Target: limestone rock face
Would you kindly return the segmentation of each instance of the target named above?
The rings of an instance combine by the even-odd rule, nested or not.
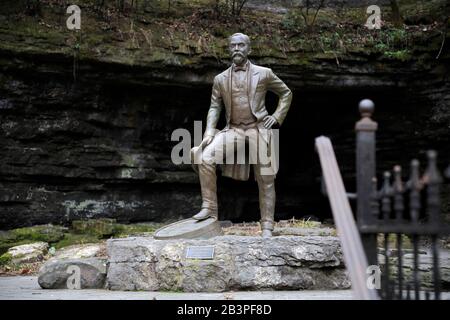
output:
[[[53,258],[42,266],[39,272],[38,282],[41,287],[45,289],[99,289],[104,287],[106,275],[106,260],[97,258],[73,259],[57,259]]]
[[[83,244],[81,245],[75,245],[63,248],[57,251],[55,255],[55,259],[75,259],[92,258],[100,255],[103,248],[103,244]]]
[[[44,257],[47,252],[48,248],[48,244],[45,242],[36,242],[34,243],[21,245],[10,248],[7,253],[11,256],[11,262],[15,264],[26,263],[41,261]]]
[[[106,287],[112,290],[166,290],[190,292],[220,292],[228,290],[301,289],[342,289],[350,286],[343,263],[343,259],[338,238],[313,236],[308,237],[286,236],[274,237],[267,239],[256,237],[222,236],[204,240],[157,240],[142,237],[108,240],[107,247],[109,266]],[[186,259],[186,249],[191,246],[214,246],[214,258],[209,260]]]
[[[46,29],[62,16],[52,6],[46,4],[41,7],[43,20],[25,19],[23,27],[17,28],[16,20],[22,17],[23,6],[7,6],[14,14],[0,12],[0,141],[3,147],[0,156],[0,230],[48,223],[70,225],[72,221],[96,218],[110,218],[122,222],[152,221],[166,223],[190,217],[202,206],[198,178],[190,164],[174,164],[171,155],[176,142],[170,139],[176,129],[187,129],[192,136],[195,121],[206,118],[214,77],[229,67],[229,57],[224,30],[228,29],[227,24],[218,23],[204,35],[197,32],[198,24],[185,24],[194,33],[186,39],[184,30],[164,38],[158,36],[170,22],[171,16],[143,28],[131,48],[116,28],[105,29],[105,21],[98,19],[98,11],[88,7],[84,11],[90,30],[79,44],[80,54],[74,57],[74,39],[65,39],[67,34]],[[445,12],[433,4],[446,1],[425,1],[436,9],[404,15],[407,28],[388,28],[375,37],[364,37],[353,28],[365,28],[362,23],[352,23],[355,17],[367,17],[365,10],[369,5],[389,3],[389,0],[326,0],[326,4],[337,11],[326,11],[327,21],[319,21],[309,37],[297,33],[297,10],[290,7],[301,0],[248,0],[245,6],[255,12],[259,10],[294,11],[286,15],[265,15],[264,24],[275,25],[274,34],[260,31],[261,19],[247,32],[257,42],[249,59],[256,64],[271,68],[293,91],[292,105],[280,132],[280,169],[277,180],[277,219],[302,218],[303,213],[313,213],[321,219],[331,217],[328,203],[320,193],[320,168],[313,143],[315,136],[326,135],[332,139],[345,185],[354,185],[355,171],[354,124],[360,118],[357,109],[359,99],[372,97],[376,105],[374,119],[379,125],[376,144],[379,169],[400,165],[406,168],[412,159],[430,148],[437,149],[443,168],[450,157],[449,139],[450,107],[449,52],[450,32],[441,18]],[[254,221],[259,217],[258,197],[255,184],[224,182],[219,198],[221,220]],[[276,95],[268,93],[266,103],[269,114],[275,110],[278,102]],[[446,181],[442,212],[450,212],[449,185]],[[363,6],[352,12],[340,12],[353,5]],[[217,128],[223,129],[223,114]],[[294,159],[291,155],[295,150],[300,155]],[[343,23],[348,16],[350,23]]]

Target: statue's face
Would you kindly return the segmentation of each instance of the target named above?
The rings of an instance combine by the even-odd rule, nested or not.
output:
[[[251,50],[249,45],[244,37],[240,35],[236,35],[238,36],[234,36],[230,39],[230,43],[229,46],[230,52],[233,62],[237,65],[241,65],[245,63],[247,61],[247,57]]]

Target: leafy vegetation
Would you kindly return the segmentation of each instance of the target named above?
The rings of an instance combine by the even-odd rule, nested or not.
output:
[[[6,253],[5,253],[1,255],[0,256],[0,266],[6,265],[11,262],[12,256],[10,254]]]
[[[152,235],[156,229],[163,225],[160,223],[147,223],[125,224],[118,223],[113,219],[90,219],[86,220],[76,220],[72,222],[72,227],[70,228],[54,225],[43,225],[13,229],[8,231],[0,231],[0,254],[4,253],[11,247],[24,244],[40,241],[46,242],[58,249],[71,245],[78,244],[97,243],[105,239],[113,237],[118,238],[133,235]]]
[[[252,39],[252,57],[262,63],[270,64],[274,59],[283,60],[285,64],[308,64],[320,59],[342,60],[349,55],[377,55],[381,58],[408,59],[414,55],[414,51],[438,53],[449,22],[442,17],[444,2],[436,0],[424,2],[420,5],[413,5],[406,1],[398,1],[399,8],[405,24],[397,26],[391,21],[391,7],[383,7],[383,27],[379,30],[369,30],[364,27],[367,16],[365,9],[348,7],[334,8],[322,7],[318,1],[311,2],[309,11],[303,8],[303,15],[294,7],[285,14],[268,11],[248,10],[244,5],[238,15],[227,13],[220,9],[223,3],[233,4],[238,7],[241,2],[201,0],[191,1],[109,1],[87,0],[78,2],[82,10],[82,26],[80,31],[69,31],[65,26],[66,15],[64,1],[40,0],[40,15],[34,17],[24,13],[26,9],[24,2],[3,1],[0,5],[1,10],[8,13],[0,27],[1,49],[32,53],[47,52],[64,54],[74,60],[74,77],[78,63],[86,58],[130,65],[178,65],[193,66],[202,61],[216,61],[219,65],[228,61],[227,37],[235,32],[246,32]],[[414,20],[417,24],[410,24]]]

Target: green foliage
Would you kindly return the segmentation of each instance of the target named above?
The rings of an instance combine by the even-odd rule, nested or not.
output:
[[[407,50],[401,50],[397,51],[386,51],[384,52],[384,56],[390,59],[392,59],[404,61],[409,60],[409,59],[411,56],[410,52]]]
[[[281,22],[281,23],[283,27],[289,30],[295,30],[300,27],[304,25],[304,21],[301,15],[299,10],[289,10],[284,16]]]
[[[243,7],[248,0],[214,0],[214,9],[216,13],[220,16],[240,16],[240,15],[242,11]]]
[[[99,238],[102,238],[106,236],[110,236],[114,234],[114,226],[117,220],[114,219],[102,218],[100,219],[76,220],[72,221],[72,230],[77,234],[87,234],[95,236]]]
[[[41,241],[49,243],[55,243],[59,241],[64,238],[64,233],[68,229],[61,226],[55,226],[50,224],[48,225],[41,225],[30,227],[19,228],[8,231],[0,231],[0,254],[4,253],[10,248],[16,246],[30,243],[38,241]]]
[[[5,253],[0,256],[0,266],[6,265],[10,263],[12,259],[12,258],[11,254],[7,253]]]
[[[20,245],[38,241],[46,242],[52,245],[57,249],[68,246],[78,244],[95,243],[99,242],[103,239],[113,237],[124,237],[132,235],[149,235],[153,234],[155,230],[163,225],[160,223],[148,223],[126,224],[119,224],[113,219],[101,218],[103,219],[97,219],[79,220],[73,221],[71,230],[62,226],[46,225],[42,225],[15,229],[8,231],[0,231],[0,254],[6,253],[9,248]]]
[[[392,29],[387,32],[386,33],[386,39],[389,45],[394,46],[403,46],[407,44],[408,37],[405,29]]]
[[[303,3],[300,3],[292,7],[285,16],[281,22],[283,26],[287,29],[294,30],[298,28],[302,28],[306,27],[309,32],[316,23],[318,19],[319,13],[323,7],[325,1],[319,0],[317,1],[307,1]]]
[[[73,58],[74,76],[77,76],[77,66],[87,60],[96,60],[134,66],[169,65],[174,64],[189,67],[202,63],[207,59],[213,59],[224,65],[229,58],[226,43],[231,31],[245,31],[252,39],[253,49],[252,58],[263,64],[275,64],[280,58],[287,64],[313,65],[317,59],[336,60],[337,64],[348,55],[368,56],[375,52],[379,58],[396,59],[408,59],[407,50],[412,53],[420,46],[420,51],[430,51],[430,31],[424,32],[416,28],[393,28],[387,25],[380,30],[368,30],[363,26],[367,15],[362,8],[344,8],[339,14],[332,8],[321,9],[317,17],[316,24],[320,29],[306,31],[307,26],[299,10],[291,10],[282,15],[274,13],[248,10],[241,13],[242,17],[238,19],[227,17],[220,19],[214,13],[215,0],[197,0],[193,2],[173,1],[171,14],[161,14],[166,8],[167,0],[146,2],[142,0],[133,2],[133,8],[138,8],[139,15],[129,15],[130,11],[131,1],[126,1],[124,14],[115,9],[116,1],[104,1],[101,17],[93,5],[95,0],[80,0],[79,4],[83,9],[83,24],[81,32],[68,31],[64,27],[64,11],[61,4],[48,5],[47,1],[42,2],[42,17],[38,20],[33,17],[23,15],[23,1],[19,16],[8,18],[0,27],[0,34],[11,41],[0,42],[0,49],[23,53],[36,53],[51,52]],[[432,40],[438,43],[437,52],[443,39]]]
[[[114,236],[117,237],[124,237],[132,235],[145,234],[150,235],[148,234],[153,234],[158,228],[162,226],[162,224],[150,223],[143,223],[141,224],[116,224],[114,229]]]
[[[132,224],[120,224],[116,223],[115,219],[101,218],[103,219],[99,219],[77,220],[72,222],[72,229],[70,233],[65,233],[63,238],[54,245],[56,249],[76,244],[97,243],[103,239],[112,237],[117,238],[140,234],[145,234],[150,235],[163,224],[150,223]]]
[[[52,243],[56,242],[63,238],[66,228],[60,226],[56,226],[49,224],[47,225],[41,225],[30,227],[20,228],[12,230],[11,232],[14,236],[16,240],[22,240],[41,241],[45,242]]]
[[[382,42],[379,43],[377,43],[374,47],[377,51],[384,52],[390,47],[386,44]]]
[[[371,35],[370,40],[375,51],[382,54],[384,57],[389,59],[405,61],[411,58],[411,48],[410,50],[411,42],[410,35],[403,29],[393,28],[395,29],[389,29],[381,30],[377,32],[377,38]]]
[[[93,243],[97,243],[101,241],[97,236],[88,234],[82,234],[66,233],[63,239],[56,243],[55,242],[54,248],[58,249],[72,245],[81,244]]]
[[[410,25],[431,24],[436,21],[445,21],[448,17],[448,0],[424,0],[420,1],[414,0],[400,0],[399,3],[402,16],[405,24]]]
[[[92,238],[100,239],[107,238],[112,236],[117,237],[130,236],[128,235],[147,233],[152,233],[158,228],[163,225],[159,223],[148,223],[126,224],[122,224],[116,223],[115,219],[102,218],[100,219],[77,220],[72,222],[72,229],[74,234],[83,235],[88,235]]]
[[[337,32],[333,32],[335,33],[331,33],[321,34],[319,38],[322,44],[326,48],[337,48],[339,43],[339,40],[341,40],[341,37],[339,33]]]

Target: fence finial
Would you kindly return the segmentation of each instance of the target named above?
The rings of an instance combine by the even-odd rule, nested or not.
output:
[[[394,189],[397,193],[401,193],[404,191],[402,179],[401,174],[401,166],[397,165],[395,165],[393,170],[394,172]]]
[[[383,185],[381,190],[381,194],[382,208],[381,208],[383,219],[388,220],[389,220],[391,211],[391,201],[390,197],[392,196],[392,189],[390,183],[391,174],[389,171],[385,171],[383,177]]]
[[[410,180],[408,181],[408,185],[411,191],[410,194],[410,215],[413,222],[417,223],[419,218],[420,208],[421,210],[420,195],[420,191],[422,187],[419,176],[419,169],[420,163],[416,158],[411,161],[411,167]]]
[[[394,167],[394,182],[393,186],[394,192],[394,209],[396,216],[397,219],[400,220],[402,219],[403,209],[404,211],[403,196],[404,188],[401,175],[401,166],[397,165],[395,166]]]
[[[375,105],[373,101],[369,99],[363,99],[365,100],[361,100],[359,104],[359,110],[361,114],[362,117],[371,117],[374,111],[375,107]]]
[[[359,111],[361,115],[361,119],[357,122],[355,126],[355,130],[358,132],[375,132],[377,129],[377,123],[371,119],[371,117],[374,113],[375,105],[373,101],[368,99],[365,99],[360,101],[359,106]]]
[[[428,150],[427,153],[428,163],[428,167],[426,171],[427,181],[430,184],[438,184],[442,182],[442,179],[437,167],[437,152],[434,150]]]
[[[427,190],[428,198],[427,196],[428,212],[429,216],[432,222],[436,224],[440,223],[439,215],[440,217],[440,200],[439,191],[442,178],[438,170],[437,165],[437,152],[433,150],[429,150],[427,153],[428,160],[428,164],[425,175],[426,176]]]

